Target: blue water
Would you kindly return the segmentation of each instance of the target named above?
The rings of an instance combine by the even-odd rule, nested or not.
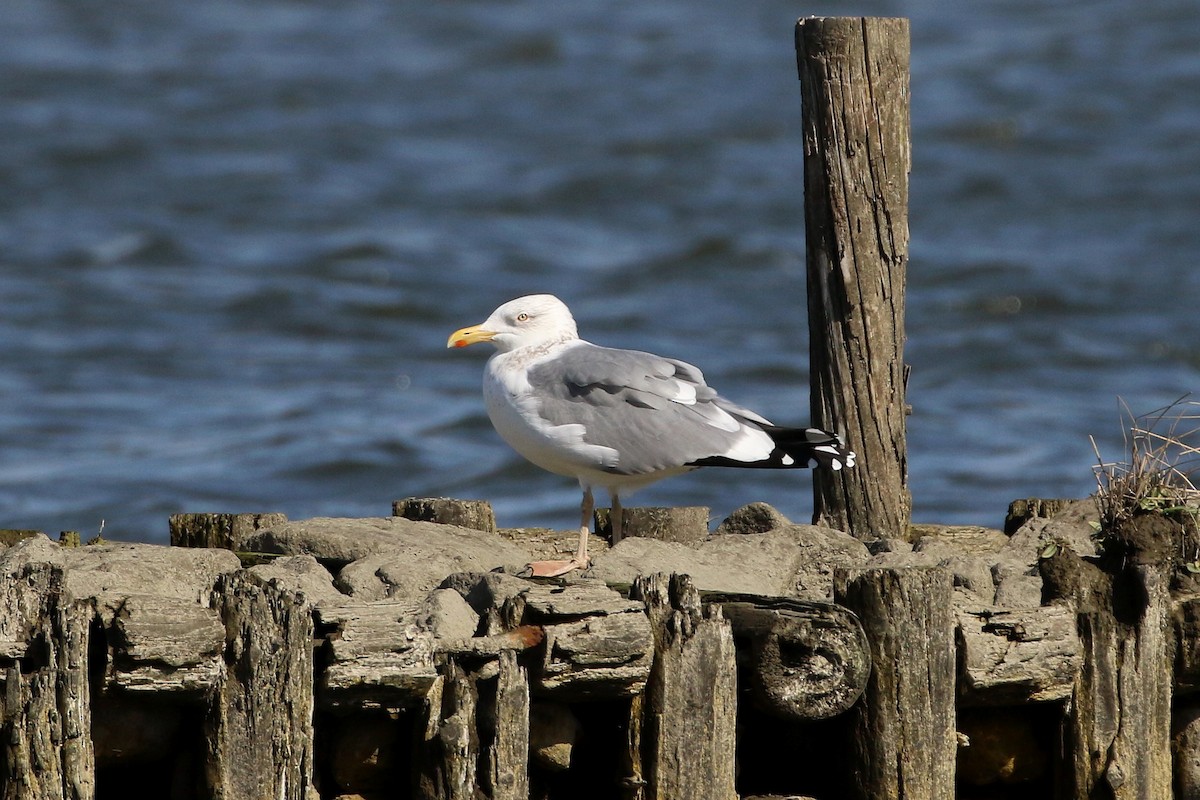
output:
[[[1200,58],[1195,57],[1200,4],[1171,0],[1138,7],[1116,2],[790,4],[773,0],[562,3],[548,0],[399,2],[8,0],[0,43],[0,525],[164,542],[167,515],[181,511],[283,511],[291,515],[387,515],[392,498],[432,494],[490,498],[503,525],[574,525],[579,492],[567,481],[521,463],[489,428],[479,395],[483,350],[445,351],[449,331],[481,320],[500,302],[530,291],[552,291],[572,304],[584,336],[604,344],[652,349],[697,363],[724,394],[783,423],[808,418],[800,100],[791,35],[796,17],[811,14],[907,15],[912,20],[912,166],[907,361],[911,364],[909,454],[915,519],[997,525],[1016,496],[1081,496],[1093,489],[1091,435],[1107,458],[1121,456],[1120,399],[1146,412],[1200,386]],[[812,513],[808,475],[708,470],[651,486],[631,502],[710,505],[718,518],[745,502],[765,499],[800,521]]]

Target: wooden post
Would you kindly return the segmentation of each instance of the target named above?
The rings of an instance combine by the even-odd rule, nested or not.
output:
[[[309,800],[313,787],[313,621],[302,597],[242,570],[220,576],[213,602],[220,610],[226,626],[226,673],[210,699],[206,722],[208,796],[217,800],[236,800],[253,797],[283,800]]]
[[[516,650],[504,650],[499,654],[496,694],[494,701],[494,710],[491,715],[492,737],[487,753],[488,777],[491,800],[529,800],[528,760],[529,755],[530,699],[528,677],[525,669],[518,664]]]
[[[735,652],[731,629],[717,605],[702,606],[697,591],[687,576],[658,574],[637,577],[630,596],[644,601],[654,629],[655,657],[646,691],[646,721],[643,733],[647,800],[737,800],[734,782],[737,696]]]
[[[1171,727],[1173,660],[1170,621],[1171,617],[1170,572],[1162,565],[1134,564],[1112,576],[1064,548],[1040,564],[1051,598],[1074,600],[1079,610],[1077,621],[1083,652],[1082,666],[1063,725],[1064,766],[1060,773],[1058,796],[1076,798],[1112,798],[1116,800],[1169,800],[1172,796]]]
[[[857,614],[863,624],[872,653],[873,670],[862,698],[850,711],[856,796],[868,800],[941,800],[954,797],[957,744],[955,729],[955,652],[952,576],[941,568],[882,569],[835,569],[834,586],[835,600]]]
[[[62,568],[41,564],[29,564],[6,589],[6,600],[30,612],[28,622],[35,639],[24,661],[16,660],[5,672],[0,699],[0,732],[3,742],[0,760],[0,796],[7,800],[91,800],[95,795],[95,762],[91,731],[91,696],[88,665],[88,640],[93,611],[90,602],[72,600],[64,590]]]
[[[423,800],[472,800],[476,795],[479,742],[477,727],[478,692],[473,679],[453,659],[449,659],[444,670],[440,693],[433,693],[430,699],[428,723],[420,750],[417,796]]]
[[[813,425],[843,432],[858,455],[857,468],[838,472],[818,471],[814,478],[815,522],[849,532],[860,538],[906,535],[911,513],[905,442],[904,291],[908,251],[909,95],[909,27],[906,19],[837,17],[800,19],[796,27],[797,60],[801,83],[805,158],[805,211],[811,380],[810,399]]]

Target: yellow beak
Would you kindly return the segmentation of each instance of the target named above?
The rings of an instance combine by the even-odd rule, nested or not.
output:
[[[496,332],[485,329],[480,325],[475,325],[456,330],[449,338],[447,344],[447,348],[459,348],[468,346],[475,343],[491,341],[495,337]]]

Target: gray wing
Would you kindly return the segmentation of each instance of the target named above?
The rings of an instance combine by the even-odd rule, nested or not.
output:
[[[643,474],[685,465],[702,459],[724,455],[732,447],[746,423],[756,427],[771,424],[760,416],[724,400],[706,383],[700,370],[690,364],[644,352],[599,347],[585,342],[530,368],[527,378],[539,399],[539,415],[554,425],[583,424],[587,443],[613,448],[619,455],[619,463],[609,471],[621,474]]]

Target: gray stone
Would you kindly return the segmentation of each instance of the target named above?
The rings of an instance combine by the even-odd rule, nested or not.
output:
[[[870,559],[869,566],[895,568],[938,567],[948,570],[952,575],[956,595],[965,595],[964,599],[974,603],[991,603],[994,597],[994,589],[989,565],[982,559],[964,555],[962,550],[937,538],[925,537],[915,543],[912,553],[899,552],[879,553]]]
[[[972,595],[979,600],[989,604],[994,598],[994,586],[990,565],[981,557],[970,555],[961,548],[942,538],[924,538],[915,543],[914,552],[919,554],[934,553],[938,558],[936,565],[950,570],[954,577],[954,586]]]
[[[497,566],[522,565],[530,559],[528,552],[495,534],[431,522],[407,520],[401,517],[377,518],[319,518],[290,522],[278,527],[260,530],[246,540],[246,547],[255,551],[292,555],[311,555],[323,562],[343,565],[375,555],[392,555],[417,561],[436,559],[441,563],[453,563],[456,556],[461,558],[461,566],[444,571],[438,578],[438,582],[452,572],[472,570],[489,570]]]
[[[792,589],[789,594],[808,600],[827,600],[832,598],[833,573],[836,568],[843,567],[861,566],[869,561],[870,553],[861,541],[846,533],[822,526],[791,524],[770,531],[767,536],[790,544],[796,548],[797,559]]]
[[[300,593],[311,606],[343,603],[348,599],[334,587],[332,575],[313,557],[308,555],[282,557],[269,562],[251,567],[248,571],[267,581],[273,581],[282,588]]]
[[[791,521],[774,507],[764,502],[754,502],[736,509],[718,526],[715,532],[718,535],[734,534],[763,533],[779,528],[791,525]]]
[[[678,573],[690,575],[696,587],[703,590],[768,595],[786,595],[791,593],[798,559],[796,548],[787,541],[764,534],[719,537],[711,547],[695,548],[681,544],[641,538],[627,539],[594,560],[590,575],[609,583],[632,584],[637,576],[659,573]]]
[[[96,598],[98,612],[106,625],[110,623],[117,608],[131,595],[152,595],[197,603],[205,607],[209,606],[211,593],[219,576],[239,570],[242,564],[235,554],[227,550],[182,548],[140,543],[113,543],[61,549],[65,557],[65,586],[75,598]]]
[[[935,541],[954,549],[964,556],[973,557],[987,557],[1000,552],[1009,543],[1009,538],[1000,530],[981,526],[914,523],[909,529],[909,539],[916,543],[923,541]]]
[[[1065,508],[1057,516],[1050,518],[1035,518],[1024,524],[1011,536],[1008,544],[999,555],[1014,554],[1030,565],[1036,564],[1040,550],[1049,543],[1058,542],[1065,544],[1078,555],[1085,558],[1098,555],[1095,536],[1097,529],[1093,524],[1098,518],[1089,518],[1087,501],[1076,501]]]
[[[1006,608],[1032,608],[1041,606],[1043,581],[1035,566],[1028,565],[1021,559],[1008,557],[994,563],[991,568],[992,576],[995,587],[995,605]]]
[[[591,575],[610,583],[629,584],[639,575],[650,575],[658,572],[689,574],[698,590],[825,599],[830,597],[833,567],[864,563],[870,555],[862,543],[847,534],[820,526],[790,525],[767,533],[716,535],[695,547],[645,540],[624,541],[595,560]]]
[[[354,556],[336,575],[335,587],[358,601],[408,597],[422,597],[452,574],[460,572],[485,572],[502,566],[516,571],[530,560],[528,551],[497,535],[447,525],[394,518],[359,520],[310,520],[305,523],[290,523],[284,531],[265,531],[261,549],[283,552],[307,552],[319,559],[337,563]]]

